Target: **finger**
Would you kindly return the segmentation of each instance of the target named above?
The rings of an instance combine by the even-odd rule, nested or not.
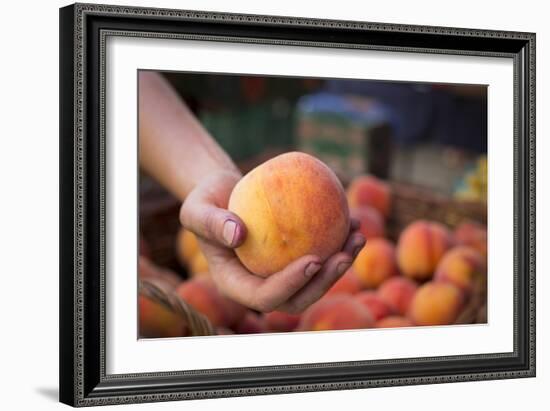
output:
[[[360,227],[360,222],[358,219],[351,217],[350,220],[350,231],[355,231],[359,229]]]
[[[234,248],[239,246],[243,243],[247,233],[245,225],[237,215],[227,210],[213,206],[209,203],[193,198],[189,198],[182,206],[180,212],[180,220],[183,226],[192,231],[199,236],[205,239],[223,246]]]
[[[255,297],[255,305],[260,312],[270,312],[285,302],[296,293],[314,277],[322,267],[321,261],[317,256],[309,255],[300,258],[291,263],[281,271],[271,275],[262,282],[261,286],[257,289]]]
[[[350,237],[344,247],[345,251],[340,252],[333,256],[325,263],[323,267],[311,281],[298,292],[294,295],[278,309],[291,313],[300,313],[323,296],[346,271],[351,267],[354,258],[364,245],[365,241],[364,237],[358,233],[353,233]]]

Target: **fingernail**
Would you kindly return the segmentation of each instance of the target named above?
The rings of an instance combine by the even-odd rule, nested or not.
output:
[[[224,240],[228,246],[234,245],[233,244],[236,235],[237,225],[235,221],[229,219],[225,221],[222,234]]]
[[[313,262],[307,265],[305,271],[305,276],[307,277],[311,277],[316,273],[318,272],[321,267],[321,264]]]
[[[350,262],[340,262],[337,267],[337,271],[338,275],[342,275],[344,273],[350,268],[351,264]]]

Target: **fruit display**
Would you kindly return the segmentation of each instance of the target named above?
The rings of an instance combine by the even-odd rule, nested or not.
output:
[[[173,251],[182,269],[176,272],[153,264],[145,240],[151,243],[151,239],[141,239],[142,247],[148,254],[140,257],[140,280],[154,281],[162,290],[180,300],[190,309],[208,320],[216,334],[224,335],[379,328],[403,328],[483,322],[486,317],[481,311],[486,310],[487,230],[482,222],[460,217],[449,223],[425,213],[396,229],[394,216],[397,210],[394,206],[397,196],[392,184],[369,175],[362,175],[350,181],[345,190],[334,173],[322,162],[307,154],[292,152],[272,158],[253,169],[236,185],[229,201],[228,209],[237,214],[246,224],[248,233],[245,242],[235,250],[237,257],[249,271],[265,279],[301,256],[315,254],[324,260],[341,249],[349,231],[352,218],[359,222],[359,230],[368,239],[352,265],[319,300],[298,314],[275,311],[264,313],[254,311],[229,299],[218,290],[208,271],[208,264],[193,233],[181,228],[173,241]],[[172,337],[194,335],[191,323],[153,299],[140,295],[138,303],[140,332],[142,337]]]

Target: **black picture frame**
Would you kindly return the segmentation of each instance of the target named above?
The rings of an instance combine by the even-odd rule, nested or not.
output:
[[[528,377],[535,377],[535,37],[533,33],[327,20],[84,4],[76,4],[60,8],[60,401],[75,406],[83,406],[312,391]],[[274,44],[366,49],[513,58],[514,68],[514,222],[514,275],[514,350],[510,353],[501,353],[399,360],[381,360],[261,367],[199,371],[181,371],[108,376],[105,372],[105,310],[104,287],[105,265],[105,183],[104,86],[105,38],[109,35],[179,38],[192,37],[197,39]]]

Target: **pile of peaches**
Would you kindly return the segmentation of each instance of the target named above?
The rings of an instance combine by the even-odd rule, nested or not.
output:
[[[168,291],[174,292],[196,310],[206,316],[218,334],[242,334],[284,332],[447,325],[455,323],[474,292],[477,284],[486,278],[487,236],[484,225],[465,220],[452,230],[440,223],[426,219],[413,222],[402,230],[395,243],[386,237],[386,223],[391,211],[392,194],[390,186],[375,177],[364,175],[353,180],[344,194],[351,216],[360,222],[360,231],[368,239],[350,269],[317,301],[300,314],[289,314],[282,312],[259,313],[242,306],[222,295],[217,289],[208,272],[208,264],[193,233],[182,229],[178,235],[176,253],[190,276],[184,281],[173,272],[156,266],[145,256],[140,257],[140,277],[154,281]],[[139,301],[139,315],[140,333],[143,337],[173,337],[189,335],[190,331],[182,318],[165,307],[140,294]]]

